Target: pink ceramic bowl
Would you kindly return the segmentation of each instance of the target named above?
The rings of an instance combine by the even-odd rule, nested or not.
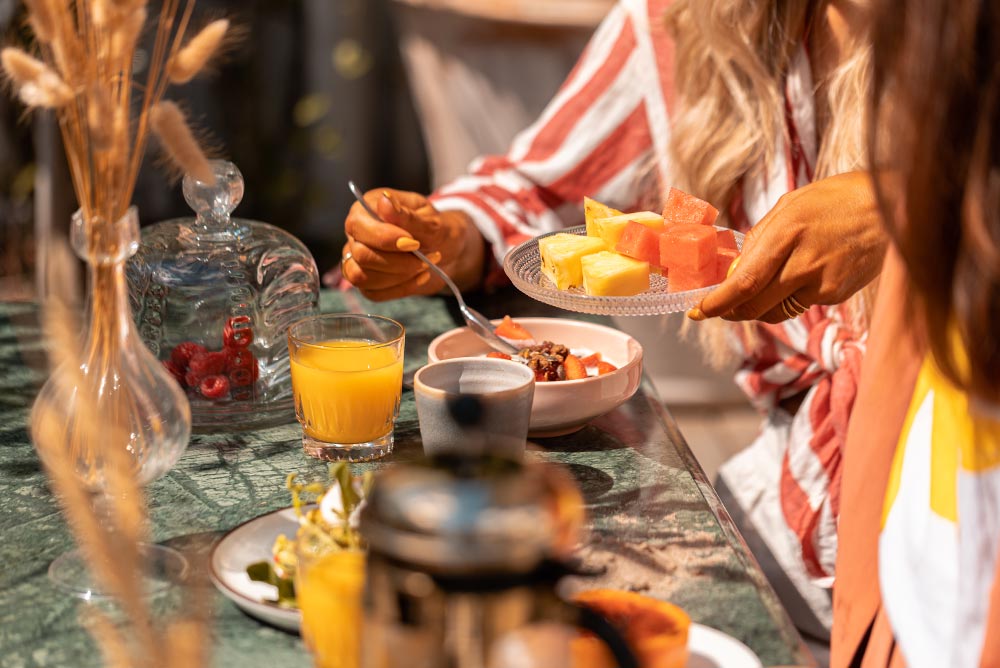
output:
[[[610,327],[582,321],[554,318],[515,318],[516,322],[526,328],[538,342],[546,340],[567,345],[571,351],[585,354],[600,351],[603,359],[618,367],[616,371],[603,375],[577,380],[536,383],[528,436],[537,437],[559,436],[577,431],[593,419],[614,409],[633,395],[641,383],[643,350],[640,344],[631,336]],[[433,340],[428,347],[428,357],[430,362],[461,357],[475,357],[487,354],[491,349],[466,327],[447,331]]]

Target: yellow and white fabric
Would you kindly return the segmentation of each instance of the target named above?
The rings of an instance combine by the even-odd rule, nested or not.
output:
[[[950,384],[929,358],[923,365],[898,444],[886,494],[879,545],[879,578],[884,606],[901,652],[910,668],[976,668],[982,651],[989,601],[1000,545],[1000,407],[976,402]]]

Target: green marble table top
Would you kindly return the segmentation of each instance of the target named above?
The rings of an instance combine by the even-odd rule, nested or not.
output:
[[[566,465],[582,487],[589,515],[590,539],[581,552],[586,563],[608,569],[594,581],[568,583],[569,587],[613,586],[664,598],[684,607],[694,620],[721,630],[745,642],[768,665],[814,665],[800,639],[671,418],[647,381],[629,402],[575,434],[530,443],[530,456]],[[29,441],[25,419],[44,372],[44,352],[39,338],[37,308],[32,304],[0,303],[0,526],[0,668],[36,666],[99,666],[100,658],[78,620],[81,602],[54,589],[45,575],[49,563],[73,545]],[[229,529],[256,516],[290,504],[283,480],[289,471],[320,476],[326,465],[302,455],[299,428],[292,415],[287,426],[239,434],[196,435],[174,470],[148,488],[153,539],[174,546],[208,545]],[[253,621],[220,595],[214,600],[213,665],[247,668],[311,665],[300,638]],[[407,327],[406,369],[415,369],[425,362],[428,341],[459,323],[454,303],[442,298],[411,298],[383,304],[356,302],[352,306],[397,319]],[[419,454],[420,441],[412,392],[405,392],[396,431],[397,449],[389,461]],[[512,293],[476,305],[492,318],[503,314],[581,317],[547,308]],[[325,292],[321,303],[325,312],[346,311],[343,294]]]

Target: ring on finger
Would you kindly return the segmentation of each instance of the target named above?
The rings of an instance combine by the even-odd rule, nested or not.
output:
[[[793,295],[789,295],[786,299],[788,302],[791,308],[799,314],[805,313],[808,309],[808,307],[804,305]]]
[[[782,300],[780,304],[782,312],[785,314],[788,319],[794,319],[806,312],[807,308],[805,307],[797,300],[792,295]]]
[[[341,264],[342,266],[346,265],[347,262],[353,259],[353,254],[349,251],[342,256]]]

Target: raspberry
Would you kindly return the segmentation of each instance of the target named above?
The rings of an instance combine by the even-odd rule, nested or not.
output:
[[[244,387],[252,385],[254,381],[254,374],[250,369],[244,368],[237,368],[229,371],[229,378],[233,387]]]
[[[226,350],[227,358],[227,370],[232,387],[243,387],[251,385],[256,381],[259,376],[259,370],[257,361],[252,353],[248,350],[244,348],[231,348]]]
[[[185,371],[172,360],[163,360],[162,363],[166,369],[183,388],[186,384],[185,379]]]
[[[187,341],[181,343],[174,347],[170,359],[182,372],[187,370],[191,358],[198,354],[207,352],[205,347],[191,341]]]
[[[250,345],[253,339],[253,332],[250,325],[251,321],[249,317],[244,315],[229,318],[226,323],[223,332],[223,343],[226,348],[244,348]]]
[[[198,388],[202,380],[209,376],[218,375],[225,375],[227,366],[227,354],[221,350],[217,352],[206,352],[197,354],[191,358],[185,377],[187,386],[193,388]]]
[[[210,375],[201,380],[199,386],[199,390],[204,397],[210,399],[219,399],[225,397],[229,391],[229,382],[224,375]]]
[[[228,348],[224,350],[226,357],[226,363],[227,369],[240,368],[247,368],[255,363],[255,358],[252,352],[243,348]]]

